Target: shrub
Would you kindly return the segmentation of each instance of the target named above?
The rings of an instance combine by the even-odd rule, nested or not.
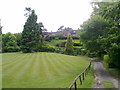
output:
[[[55,45],[58,47],[65,47],[66,41],[58,43]]]
[[[82,45],[78,42],[74,42],[73,46],[80,46]]]
[[[43,47],[39,50],[42,52],[54,52],[55,51],[55,47],[53,47],[49,45],[44,45],[46,46],[41,46]]]
[[[79,39],[79,37],[77,36],[72,36],[72,39]]]
[[[108,67],[110,62],[110,58],[109,55],[104,55],[103,59],[106,66]]]
[[[90,57],[96,57],[96,52],[93,52],[87,51],[86,55]]]
[[[87,50],[85,49],[81,49],[81,55],[85,55],[87,52]]]

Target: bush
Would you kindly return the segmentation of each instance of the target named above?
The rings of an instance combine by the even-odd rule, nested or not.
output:
[[[66,40],[68,38],[66,36],[60,35],[52,35],[45,37],[46,42],[47,41],[56,40]]]
[[[104,55],[104,57],[103,57],[105,62],[109,62],[110,59],[108,55]]]
[[[110,62],[110,58],[109,55],[104,55],[103,60],[104,60],[104,64],[108,67]]]
[[[62,53],[63,54],[64,53],[64,49],[61,48],[48,45],[43,45],[45,46],[41,46],[43,47],[39,50],[42,52],[51,52]]]
[[[81,49],[81,55],[85,55],[87,52],[87,50],[85,49]]]
[[[8,47],[4,47],[3,53],[4,52],[16,52],[20,51],[20,47],[19,46],[13,47],[15,46],[10,46]]]
[[[47,45],[43,46],[42,47],[40,50],[42,52],[54,52],[55,50],[55,48],[51,46]]]
[[[73,46],[81,46],[80,42],[74,42]]]
[[[66,41],[58,43],[55,45],[58,47],[65,47]]]
[[[87,51],[86,55],[92,58],[92,57],[96,57],[96,52],[93,52]]]
[[[72,36],[72,39],[79,39],[79,37],[77,36]]]

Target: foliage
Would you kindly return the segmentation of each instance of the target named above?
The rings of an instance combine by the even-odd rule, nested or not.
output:
[[[117,68],[109,68],[109,71],[111,74],[112,75],[119,80],[120,80],[120,70]]]
[[[104,61],[102,62],[106,65],[105,66],[109,67],[110,58],[109,55],[104,55],[103,59]]]
[[[65,50],[66,54],[71,54],[73,50],[73,44],[72,37],[70,35],[67,37],[67,41],[65,45]]]
[[[82,28],[81,32],[82,32],[81,36],[80,37],[81,40],[84,44],[86,48],[87,49],[91,52],[96,52],[97,57],[98,56],[101,56],[102,52],[103,54],[101,47],[100,49],[101,43],[97,43],[97,41],[98,37],[102,36],[104,32],[105,29],[107,28],[108,24],[107,20],[103,20],[105,19],[100,16],[96,15],[94,16],[92,16],[88,21],[84,22],[85,23],[81,26]]]
[[[46,41],[59,40],[66,40],[67,38],[68,37],[63,35],[59,34],[61,35],[57,34],[55,35],[50,35],[46,37],[45,38]],[[72,39],[78,40],[80,38],[77,36],[72,36]]]
[[[16,38],[14,35],[9,32],[7,33],[2,35],[2,51],[5,52],[16,52],[20,50],[19,46],[17,45]]]
[[[89,19],[81,25],[81,29],[79,31],[80,38],[83,43],[83,45],[87,50],[88,51],[87,54],[90,55],[92,53],[94,53],[95,56],[103,58],[104,55],[108,55],[110,59],[107,62],[110,68],[111,67],[116,67],[120,68],[120,64],[119,66],[120,60],[118,60],[120,57],[120,52],[119,54],[120,46],[119,42],[120,40],[120,29],[119,31],[120,26],[119,21],[120,15],[117,13],[120,13],[120,2],[94,2],[92,3],[94,11],[93,12],[90,19]]]
[[[20,48],[21,44],[21,40],[22,34],[20,33],[16,33],[13,35],[17,38],[16,39],[17,44]]]
[[[54,52],[55,51],[55,47],[49,45],[46,45],[42,46],[43,47],[39,50],[42,52]]]
[[[58,47],[65,47],[66,41],[62,41],[64,42],[59,42],[55,45]],[[79,43],[81,42],[73,42],[73,46],[81,46],[83,45]]]
[[[62,41],[64,42],[60,42],[55,45],[58,47],[65,47],[66,41]]]
[[[50,35],[46,37],[45,38],[46,41],[59,40],[66,40],[68,38],[66,36],[60,35]]]
[[[37,22],[37,15],[36,15],[34,10],[32,10],[31,13],[28,18],[26,24],[25,22],[23,33],[22,31],[22,36],[21,40],[22,38],[21,47],[22,52],[26,53],[39,51],[40,48],[42,43],[41,40],[42,35],[41,37],[40,35],[42,31],[42,30],[38,23]]]

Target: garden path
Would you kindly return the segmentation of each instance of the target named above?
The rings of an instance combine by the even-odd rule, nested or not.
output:
[[[108,71],[103,65],[101,62],[94,62],[96,61],[93,62],[94,68],[94,81],[93,88],[104,88],[102,84],[102,81],[108,81],[112,82],[115,87],[115,88],[119,88],[120,90],[120,85],[118,85],[118,80],[117,80],[112,76],[111,75]]]

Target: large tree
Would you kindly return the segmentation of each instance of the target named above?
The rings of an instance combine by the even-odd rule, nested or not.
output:
[[[98,15],[95,15],[93,16],[88,20],[86,22],[85,21],[83,25],[81,25],[81,30],[82,34],[80,36],[81,41],[84,43],[85,48],[86,48],[91,52],[95,52],[97,56],[101,56],[102,53],[104,53],[103,49],[105,48],[101,48],[100,49],[101,45],[100,43],[97,43],[97,39],[102,36],[103,36],[104,33],[106,28],[108,27],[108,21],[106,20],[102,17]]]
[[[120,60],[119,61],[120,55],[120,51],[119,53],[120,47],[120,42],[119,44],[120,40],[120,13],[119,15],[120,11],[120,1],[118,2],[106,2],[102,3],[98,2],[97,3],[93,3],[95,7],[94,8],[94,12],[92,12],[96,15],[101,15],[101,16],[109,21],[109,26],[106,33],[104,33],[104,36],[99,38],[98,42],[99,41],[101,44],[102,42],[102,47],[106,47],[107,54],[108,54],[110,58],[109,65],[111,67],[119,67],[120,69],[120,64],[119,66]]]
[[[100,56],[102,56],[106,54],[110,57],[109,64],[109,66],[114,67],[119,67],[120,69],[120,64],[119,66],[120,60],[119,61],[120,55],[119,54],[120,46],[119,42],[120,40],[120,9],[120,2],[94,2],[93,4],[93,8],[94,10],[90,19],[85,22],[82,26],[82,29],[80,31],[81,40],[82,40],[84,45],[91,53],[91,51],[94,52]]]
[[[28,17],[28,18],[24,26],[24,28],[22,33],[22,37],[21,40],[22,38],[21,48],[24,53],[34,52],[39,50],[39,48],[41,45],[41,36],[40,36],[42,31],[41,27],[37,22],[37,15],[36,15],[34,10],[32,10]]]

